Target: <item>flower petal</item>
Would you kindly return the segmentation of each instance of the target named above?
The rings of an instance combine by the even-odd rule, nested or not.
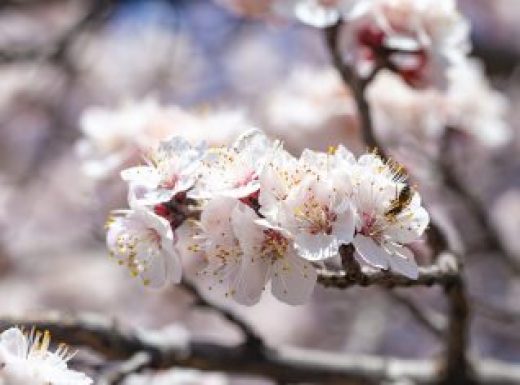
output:
[[[306,303],[311,295],[315,286],[317,278],[317,274],[313,266],[308,262],[296,255],[293,250],[293,253],[288,252],[284,259],[277,261],[273,267],[274,271],[273,273],[271,286],[273,295],[280,300],[291,305],[300,305]]]
[[[383,269],[387,269],[389,265],[388,262],[390,255],[382,248],[377,244],[375,242],[372,238],[357,234],[352,242],[355,247],[357,254],[367,263],[372,266]]]

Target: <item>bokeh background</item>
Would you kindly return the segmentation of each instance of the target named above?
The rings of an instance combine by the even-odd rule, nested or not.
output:
[[[115,160],[106,158],[121,147],[111,136],[111,126],[132,132],[133,126],[146,125],[158,137],[169,131],[224,144],[250,126],[261,127],[274,137],[281,138],[295,155],[305,147],[322,150],[341,142],[357,153],[365,149],[359,138],[355,106],[331,65],[321,31],[295,23],[249,19],[233,14],[209,0],[125,1],[98,2],[93,0],[0,0],[0,294],[1,314],[23,314],[49,310],[98,312],[137,327],[162,328],[180,323],[196,338],[233,344],[240,335],[215,314],[191,309],[190,297],[175,287],[160,291],[147,290],[109,259],[104,244],[104,222],[109,210],[125,206],[126,188],[118,178],[118,167],[140,161],[136,153],[125,148]],[[377,288],[356,288],[345,291],[317,288],[311,303],[300,307],[286,306],[266,294],[259,304],[249,309],[220,300],[251,322],[270,344],[309,347],[342,352],[390,355],[401,357],[430,357],[440,352],[441,339],[418,322],[401,300],[410,301],[441,321],[446,306],[439,288],[396,290],[397,296]],[[465,0],[458,3],[473,27],[474,55],[483,61],[493,87],[502,92],[508,105],[506,120],[513,137],[507,145],[495,148],[464,140],[456,150],[458,174],[483,204],[508,251],[520,261],[520,154],[518,110],[520,106],[520,3],[516,0]],[[426,182],[419,187],[434,206],[461,233],[467,252],[465,263],[470,295],[474,299],[471,349],[475,354],[515,362],[520,362],[520,281],[499,254],[486,251],[485,233],[462,201]],[[167,384],[171,379],[163,375],[129,378],[128,384]],[[216,383],[250,383],[252,379],[214,375],[203,380]],[[202,379],[183,372],[181,383],[201,383]],[[98,151],[92,162],[93,139]]]

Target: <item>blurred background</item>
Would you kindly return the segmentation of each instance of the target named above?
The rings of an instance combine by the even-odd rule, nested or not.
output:
[[[173,132],[217,144],[226,143],[251,126],[261,127],[272,136],[284,140],[288,149],[297,154],[305,147],[322,150],[341,142],[357,153],[365,149],[359,138],[355,105],[331,65],[321,31],[296,23],[240,17],[210,0],[131,1],[59,0],[0,0],[0,293],[1,314],[21,314],[46,310],[99,312],[134,326],[160,328],[179,322],[196,338],[233,344],[240,335],[214,314],[190,310],[190,298],[175,287],[162,291],[148,291],[110,260],[104,244],[104,221],[109,211],[126,205],[126,191],[117,174],[122,167],[139,162],[139,151]],[[438,335],[416,321],[405,304],[411,302],[442,320],[445,304],[439,288],[396,290],[397,296],[377,288],[355,288],[345,291],[317,288],[311,303],[300,307],[286,306],[266,294],[258,305],[248,308],[227,304],[248,319],[270,344],[311,347],[333,351],[412,357],[431,357],[438,353],[442,345]],[[461,138],[454,150],[460,176],[484,207],[508,252],[520,261],[520,153],[518,110],[520,106],[520,3],[516,0],[459,0],[463,14],[472,21],[473,55],[483,61],[492,86],[503,94],[504,122],[510,129],[510,138],[506,146],[496,147]],[[425,178],[418,187],[452,226],[462,229],[462,240],[466,248],[466,274],[473,305],[472,351],[484,356],[520,363],[520,281],[501,255],[487,250],[484,232],[474,214],[460,199],[436,187],[431,169],[416,171]],[[213,375],[202,379],[183,372],[181,383],[251,383],[251,379]],[[405,157],[417,158],[401,141],[404,132],[388,133],[385,127],[375,127]],[[170,380],[162,375],[130,377],[128,384],[167,384]],[[417,137],[413,145],[421,150],[429,148],[428,137]]]

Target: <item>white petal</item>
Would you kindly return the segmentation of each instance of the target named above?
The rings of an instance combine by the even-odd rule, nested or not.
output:
[[[277,261],[273,267],[274,271],[272,275],[272,292],[275,297],[282,301],[291,305],[298,305],[306,303],[311,295],[315,286],[317,278],[317,274],[314,268],[310,263],[299,257],[293,252],[287,254],[284,259]]]
[[[388,251],[392,253],[392,255],[389,260],[391,270],[401,274],[411,279],[417,279],[419,274],[418,267],[415,261],[413,253],[409,249],[405,247],[399,246],[395,244],[386,244]]]
[[[256,304],[259,300],[267,282],[269,271],[269,264],[262,259],[252,255],[244,255],[243,263],[235,281],[233,297],[238,303],[249,306]]]
[[[296,235],[294,244],[300,256],[310,261],[320,261],[337,256],[339,248],[339,244],[337,239],[335,236],[324,234],[318,234],[314,235],[307,233],[300,233]]]
[[[142,185],[153,187],[157,186],[160,181],[160,176],[155,168],[147,166],[139,166],[133,167],[121,171],[121,177],[124,181],[129,182],[135,182]]]
[[[354,236],[355,226],[355,220],[353,211],[349,208],[343,213],[339,215],[337,221],[333,225],[333,234],[338,240],[339,244],[348,244],[352,242]]]
[[[372,238],[357,234],[352,242],[355,247],[357,254],[368,264],[378,268],[384,269],[388,269],[388,260],[390,256],[386,251],[377,244],[375,242]]]
[[[27,338],[23,334],[19,328],[13,327],[3,332],[0,336],[0,344],[5,350],[9,354],[13,355],[17,357],[23,357],[27,354],[28,346]]]

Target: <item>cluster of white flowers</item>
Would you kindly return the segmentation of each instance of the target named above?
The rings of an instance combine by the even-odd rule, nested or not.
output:
[[[181,280],[183,259],[203,261],[203,266],[198,275],[207,287],[217,290],[245,305],[256,304],[269,281],[274,296],[288,304],[302,304],[308,300],[317,280],[316,268],[325,261],[337,257],[341,246],[353,244],[357,260],[379,269],[391,270],[413,279],[417,278],[418,270],[412,252],[405,246],[421,237],[429,221],[428,213],[421,206],[419,194],[408,184],[402,168],[393,162],[384,162],[375,154],[365,154],[357,159],[344,147],[333,148],[327,153],[304,150],[298,159],[284,150],[280,142],[269,140],[261,131],[251,130],[240,137],[232,146],[207,148],[202,145],[193,146],[180,137],[174,137],[160,144],[147,165],[123,171],[122,176],[129,184],[129,210],[115,211],[108,222],[107,244],[112,256],[147,285],[158,286]]]
[[[92,384],[92,380],[83,373],[68,369],[67,363],[72,356],[65,345],[60,345],[54,353],[49,350],[50,336],[48,332],[41,333],[33,331],[28,334],[17,328],[11,328],[0,334],[0,385],[87,385]]]

